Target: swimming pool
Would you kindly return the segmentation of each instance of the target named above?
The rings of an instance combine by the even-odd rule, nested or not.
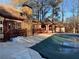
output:
[[[31,47],[33,49],[37,51],[44,57],[47,59],[79,59],[79,35],[69,34],[56,34],[52,36],[37,44]]]

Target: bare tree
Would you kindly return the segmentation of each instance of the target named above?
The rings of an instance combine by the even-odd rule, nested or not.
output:
[[[77,1],[78,3],[77,8],[78,6],[77,11],[78,9],[77,14],[77,34],[79,31],[79,0]]]
[[[75,16],[75,0],[72,0],[72,13],[73,19]],[[74,24],[73,33],[77,32],[76,31],[75,24],[75,20],[74,20]]]
[[[62,6],[61,14],[62,12],[62,22],[64,22],[64,4],[62,4],[61,8]]]
[[[78,1],[78,17],[79,15],[79,0]]]
[[[52,18],[57,17],[58,16],[59,6],[60,3],[64,1],[62,0],[51,0],[50,3],[50,4],[52,7]]]
[[[34,18],[36,15],[36,18],[40,19],[38,20],[43,20],[48,12],[49,10],[48,11],[49,7],[49,6],[48,2],[49,4],[48,0],[32,0],[29,5],[32,6],[34,13],[33,14]]]

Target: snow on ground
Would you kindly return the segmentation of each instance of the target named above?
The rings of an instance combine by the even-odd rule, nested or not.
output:
[[[48,37],[47,35],[47,37],[42,35],[36,35],[27,37],[19,36],[11,39],[14,41],[10,42],[6,42],[2,43],[0,41],[0,59],[45,59],[41,57],[39,53],[29,48],[30,47],[42,41],[46,38]]]
[[[38,52],[35,51],[22,45],[18,43],[7,42],[5,43],[0,43],[0,59],[43,59]]]
[[[42,41],[46,38],[48,37],[40,36],[33,36],[25,37],[19,36],[17,37],[12,39],[13,41],[14,42],[19,43],[28,47],[30,47]]]

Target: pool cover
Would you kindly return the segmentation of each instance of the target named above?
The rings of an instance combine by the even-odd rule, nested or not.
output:
[[[52,36],[37,44],[31,47],[33,49],[40,53],[41,55],[47,59],[79,59],[79,50],[78,45],[79,47],[78,42],[74,43],[76,42],[73,42],[72,38],[73,40],[73,38],[69,36],[65,35],[55,35],[53,36]],[[71,39],[70,40],[70,38],[71,38]]]

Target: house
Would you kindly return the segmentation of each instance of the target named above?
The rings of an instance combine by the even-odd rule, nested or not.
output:
[[[54,21],[52,25],[53,27],[53,32],[58,32],[56,33],[61,32],[65,32],[65,27],[64,23],[60,22],[58,22]]]
[[[18,35],[22,35],[20,32],[22,31],[21,26],[21,21],[18,20],[14,21],[16,20],[7,19],[6,17],[6,19],[2,17],[0,19],[0,40],[3,40],[3,38],[5,42],[7,40],[11,37],[18,36]]]
[[[12,37],[21,36],[27,36],[32,35],[32,23],[29,21],[24,20],[26,21],[14,20],[13,20],[1,17],[0,22],[0,39],[4,40],[3,39],[5,40],[3,41],[5,41]]]
[[[34,33],[47,33],[53,30],[51,30],[51,25],[52,25],[51,21],[47,19],[40,21],[36,19],[35,19],[31,22],[33,22]]]
[[[54,33],[58,32],[56,33],[61,32],[65,32],[65,27],[64,23],[60,22],[54,21],[53,22],[48,19],[47,19],[40,21],[36,19],[34,19],[33,21],[32,19],[34,33]]]
[[[32,28],[33,34],[36,33],[41,33],[41,22],[37,19],[33,19],[32,21],[33,27]]]
[[[15,19],[13,18],[13,19],[9,19],[10,17],[9,18],[2,17],[0,18],[0,41],[6,41],[12,37],[19,36],[21,35],[21,36],[27,36],[28,35],[29,36],[29,35],[32,35],[32,20],[31,21],[32,9],[29,6],[23,6],[22,8],[24,8],[25,10],[24,12],[23,9],[21,10],[23,13],[21,13],[19,11],[16,11],[17,13],[20,13],[21,16],[23,16],[24,18],[27,18],[23,20],[20,20],[20,19],[17,20],[16,18],[18,17],[15,18]],[[28,13],[28,11],[30,12]],[[29,15],[30,17],[28,17]],[[29,9],[29,10],[28,9]],[[30,10],[30,11],[29,10]]]
[[[2,39],[4,37],[3,32],[3,18],[0,17],[1,18],[0,21],[0,39]]]
[[[52,31],[52,22],[48,19],[46,17],[46,19],[42,21],[41,27],[44,28],[45,33],[53,32]]]

